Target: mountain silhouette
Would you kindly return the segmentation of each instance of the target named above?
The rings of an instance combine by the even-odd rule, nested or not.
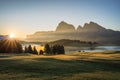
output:
[[[92,22],[88,23],[90,24],[86,23],[85,23],[82,29],[88,31],[93,31],[91,32],[98,31],[102,31],[107,30],[105,28],[101,26],[96,23]]]
[[[77,28],[77,31],[81,31],[82,30],[82,26],[80,24]]]
[[[47,31],[37,32],[31,35],[27,35],[27,40],[29,41],[33,41],[46,42],[46,41],[48,42],[57,40],[62,39],[80,40],[83,41],[91,41],[100,43],[111,44],[115,44],[119,45],[120,43],[120,31],[116,31],[109,29],[107,29],[96,23],[91,21],[92,22],[86,23],[85,23],[83,27],[79,25],[77,29],[75,29],[75,27],[71,24],[69,24],[63,21],[61,21],[58,25],[56,29],[56,31]]]
[[[56,29],[56,31],[63,32],[68,32],[75,31],[75,27],[71,24],[69,24],[63,21],[61,21],[58,25]]]

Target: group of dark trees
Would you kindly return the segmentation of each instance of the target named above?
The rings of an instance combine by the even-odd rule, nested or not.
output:
[[[57,45],[49,46],[49,44],[46,44],[44,48],[44,52],[47,54],[65,54],[64,46],[60,45]]]
[[[43,55],[44,51],[42,50],[39,51],[39,53],[34,45],[33,49],[31,45],[27,46],[29,47],[25,46],[24,51],[24,53],[29,53],[39,55]]]
[[[88,46],[92,46],[90,45],[94,46],[98,44],[97,42],[89,41],[85,41],[77,40],[63,39],[61,39],[59,40],[54,41],[48,43],[51,45],[60,44],[66,46],[81,46],[82,44],[83,47],[86,46],[84,47]]]
[[[44,52],[43,50],[40,50],[39,53],[34,45],[33,49],[31,45],[27,46],[26,45],[23,51],[22,45],[18,42],[20,41],[13,39],[11,40],[7,39],[5,40],[0,40],[0,53],[24,53],[22,52],[27,53],[29,53],[39,55],[48,54],[52,55],[51,54],[53,55],[58,54],[65,54],[64,46],[60,45],[57,45],[49,46],[49,44],[46,44],[44,48]]]
[[[22,45],[18,42],[20,41],[16,40],[12,39],[12,40],[7,39],[5,40],[0,40],[0,53],[22,53],[23,52]]]
[[[43,50],[40,50],[39,53],[34,45],[33,50],[31,45],[27,46],[29,47],[25,46],[24,53],[28,53],[40,55],[46,54],[49,55],[61,54],[65,54],[64,46],[60,45],[57,45],[49,46],[49,44],[46,44],[44,48],[44,52]]]
[[[27,46],[29,47],[25,46],[24,51],[24,53],[29,53],[34,54],[38,54],[38,52],[35,46],[34,45],[33,50],[31,45]]]

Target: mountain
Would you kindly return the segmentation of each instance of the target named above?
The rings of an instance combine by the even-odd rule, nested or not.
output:
[[[59,23],[56,29],[56,31],[61,32],[68,32],[75,31],[75,27],[71,24],[66,23],[66,22],[63,21]]]
[[[56,29],[57,32],[66,32],[79,31],[85,31],[92,32],[103,31],[107,30],[105,28],[96,23],[91,21],[90,23],[85,23],[83,27],[79,25],[77,29],[75,31],[75,27],[71,24],[69,24],[63,21],[61,21],[58,25]]]
[[[79,25],[77,29],[77,31],[83,31],[86,32],[84,31],[88,32],[92,32],[105,31],[106,29],[98,24],[94,22],[89,22],[91,23],[85,23],[83,27]]]
[[[77,40],[84,41],[89,41],[96,42],[104,44],[115,44],[120,45],[120,31],[116,31],[109,29],[107,29],[100,25],[94,22],[85,23],[83,27],[82,26],[78,26],[78,27],[76,30],[75,27],[71,24],[69,24],[63,21],[59,23],[56,29],[56,31],[48,31],[44,32],[46,31],[42,32],[44,31],[40,32],[37,32],[31,35],[27,35],[27,41],[30,41],[35,42],[33,41],[40,42],[47,42],[63,39]]]
[[[92,22],[88,23],[90,24],[86,23],[85,24],[82,29],[85,30],[90,31],[94,31],[92,32],[97,31],[105,31],[106,29],[105,28],[101,26],[96,23]]]
[[[78,31],[82,30],[82,26],[80,25],[79,25],[76,30]]]

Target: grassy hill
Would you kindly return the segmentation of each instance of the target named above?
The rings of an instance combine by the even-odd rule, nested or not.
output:
[[[92,53],[83,52],[79,53],[76,53],[64,55],[46,56],[42,56],[27,54],[0,54],[0,80],[120,80],[119,75],[120,77],[120,52],[114,52]]]
[[[53,41],[49,43],[49,44],[53,45],[58,44],[66,46],[71,46],[74,47],[72,46],[79,47],[88,47],[92,45],[88,43],[91,43],[89,42],[77,40],[64,39],[60,39],[60,40]],[[96,45],[98,44],[95,42],[93,42],[94,47]]]

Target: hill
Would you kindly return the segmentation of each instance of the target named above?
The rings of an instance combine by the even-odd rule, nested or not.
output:
[[[99,43],[94,42],[90,42],[89,40],[89,42],[77,40],[63,39],[60,40],[53,41],[48,43],[51,45],[57,45],[58,44],[66,46],[71,46],[82,47],[86,47],[87,45],[87,47],[91,46],[92,43],[92,47],[94,44],[94,46],[98,44]]]

